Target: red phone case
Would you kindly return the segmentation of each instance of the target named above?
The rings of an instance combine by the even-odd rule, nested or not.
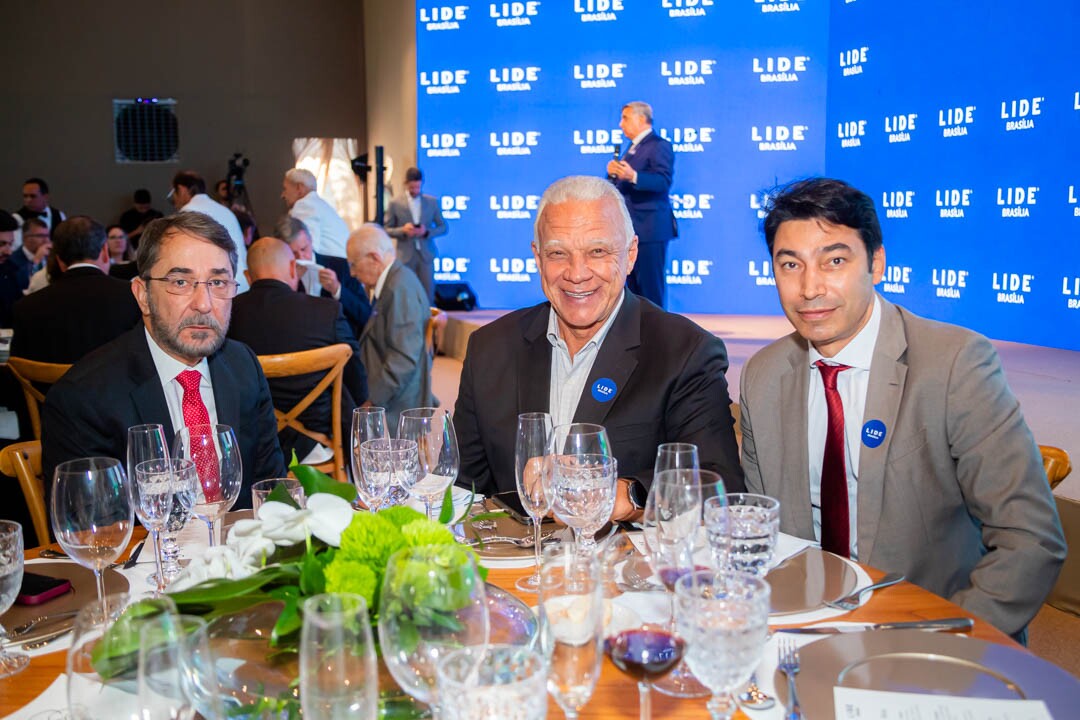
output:
[[[72,586],[70,580],[64,580],[57,585],[53,587],[32,595],[24,594],[19,594],[16,598],[16,603],[22,605],[37,605],[42,604],[71,590]]]

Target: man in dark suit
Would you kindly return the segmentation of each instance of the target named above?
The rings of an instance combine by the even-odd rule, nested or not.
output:
[[[422,171],[415,167],[410,167],[405,174],[405,192],[392,199],[386,210],[384,226],[387,233],[396,240],[397,258],[417,275],[427,294],[429,305],[434,304],[434,260],[439,254],[433,239],[447,233],[448,228],[439,208],[439,200],[431,195],[421,193],[423,181]]]
[[[671,143],[652,131],[652,108],[646,103],[634,100],[622,108],[620,126],[625,137],[631,139],[631,145],[621,160],[610,160],[607,166],[608,175],[624,198],[638,239],[638,253],[637,262],[628,278],[627,287],[633,292],[649,299],[662,308],[666,307],[665,271],[667,259],[667,245],[677,234],[677,227],[669,195],[673,180],[675,158]]]
[[[72,364],[87,353],[125,333],[138,323],[141,315],[128,283],[109,276],[108,250],[104,228],[88,216],[75,216],[60,223],[53,233],[53,251],[62,273],[53,283],[17,302],[13,309],[12,356],[43,362]]]
[[[296,262],[292,251],[282,240],[265,236],[249,247],[247,271],[250,289],[234,298],[228,337],[248,345],[258,356],[304,351],[341,343],[349,345],[354,353],[343,370],[342,427],[336,430],[347,447],[353,407],[367,399],[366,373],[360,359],[360,348],[345,319],[340,305],[331,298],[313,297],[297,292]],[[285,412],[290,410],[320,381],[323,372],[306,376],[268,379],[276,409]],[[300,415],[300,421],[311,430],[330,435],[331,398],[328,390]],[[315,441],[287,427],[278,436],[286,457],[293,448],[302,460],[315,448]]]
[[[22,194],[24,205],[14,212],[20,225],[32,218],[39,218],[45,223],[46,229],[50,231],[56,228],[67,217],[63,211],[50,207],[50,193],[48,183],[40,178],[34,177],[26,180],[23,185]]]
[[[320,286],[319,297],[338,299],[355,337],[359,337],[371,313],[371,305],[367,293],[359,281],[352,277],[346,258],[314,253],[311,236],[302,220],[287,215],[278,222],[277,237],[288,244],[298,262],[297,272],[300,280],[298,289],[311,295],[314,287],[308,288],[304,282],[305,275],[309,278],[308,284]],[[311,267],[317,271],[313,273],[305,272],[307,267]],[[314,263],[319,267],[315,268],[310,263]]]
[[[0,210],[0,327],[11,327],[13,302],[23,297],[23,291],[26,286],[21,273],[18,268],[11,260],[13,250],[15,233],[18,229],[18,224],[14,217],[5,211]]]
[[[600,178],[579,176],[561,179],[546,190],[539,205],[533,249],[547,302],[508,314],[478,330],[470,337],[454,418],[461,454],[460,484],[485,494],[514,489],[515,436],[518,413],[549,411],[556,425],[574,422],[599,423],[608,429],[621,480],[612,519],[627,519],[636,516],[651,483],[657,445],[670,441],[697,444],[702,467],[719,472],[729,492],[744,490],[725,374],[728,365],[724,343],[683,317],[670,314],[625,290],[625,280],[637,257],[637,243],[625,205],[613,186]]]
[[[12,254],[11,260],[19,268],[20,274],[26,281],[24,288],[28,285],[31,277],[43,268],[52,249],[51,233],[49,227],[44,220],[38,217],[32,217],[24,221],[22,228],[22,246]]]
[[[256,480],[283,476],[286,466],[277,440],[276,423],[268,385],[254,354],[247,346],[225,338],[237,285],[234,276],[237,259],[235,246],[223,226],[200,212],[183,212],[148,224],[138,255],[139,276],[130,283],[143,317],[143,324],[84,357],[48,392],[43,408],[43,475],[50,478],[57,463],[86,456],[126,457],[127,429],[137,424],[161,423],[169,439],[179,427],[223,423],[234,428],[242,458],[243,484],[236,507],[250,507],[250,485]]]

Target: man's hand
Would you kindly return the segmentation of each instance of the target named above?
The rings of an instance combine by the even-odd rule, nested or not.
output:
[[[609,176],[613,176],[619,179],[633,182],[636,176],[636,171],[625,161],[610,160],[607,165],[607,172]]]
[[[327,268],[319,268],[319,281],[322,287],[331,295],[336,295],[341,286],[336,273],[332,270]]]
[[[33,262],[37,264],[43,261],[49,255],[52,245],[50,241],[44,241],[35,252]]]
[[[632,521],[640,519],[642,515],[642,511],[636,508],[631,502],[629,496],[629,487],[634,481],[627,478],[619,478],[617,481],[615,503],[611,517],[611,521]]]

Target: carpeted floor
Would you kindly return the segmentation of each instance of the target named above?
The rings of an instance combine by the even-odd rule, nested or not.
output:
[[[1068,671],[1080,679],[1080,617],[1056,609],[1045,604],[1029,627],[1029,639],[1028,648],[1034,653]]]

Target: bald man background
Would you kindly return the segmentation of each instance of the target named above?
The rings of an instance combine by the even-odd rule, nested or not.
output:
[[[343,372],[342,438],[349,438],[352,410],[367,399],[366,373],[360,357],[360,349],[338,302],[332,298],[314,297],[297,292],[298,279],[294,253],[285,242],[273,237],[263,237],[249,247],[247,275],[251,288],[234,299],[228,337],[249,345],[258,356],[303,351],[340,343],[347,343],[354,351]],[[284,411],[291,409],[320,379],[322,372],[309,375],[268,380],[275,408]],[[302,461],[318,462],[328,456],[320,452],[307,457],[316,447],[315,442],[286,427],[278,436],[286,459],[294,448]],[[306,427],[324,433],[330,433],[331,398],[328,390],[299,417]]]

